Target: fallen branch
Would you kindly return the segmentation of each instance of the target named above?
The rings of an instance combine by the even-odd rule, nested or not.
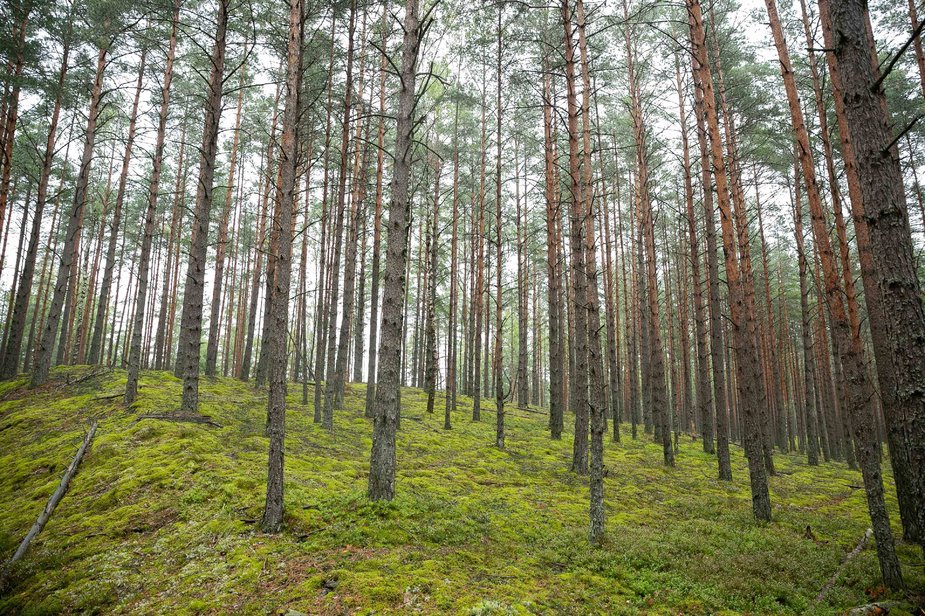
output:
[[[823,587],[815,598],[815,602],[821,602],[825,596],[834,586],[838,577],[847,564],[851,562],[862,550],[873,534],[872,529],[868,528],[856,546],[847,556],[839,567]]]
[[[91,426],[81,445],[66,471],[54,493],[52,494],[43,510],[21,543],[13,556],[7,563],[0,579],[0,589],[5,587],[8,574],[12,565],[22,558],[33,540],[42,530],[50,518],[55,509],[67,491],[69,484],[76,472],[79,465],[90,445],[97,429],[97,422],[94,421]]]
[[[124,397],[124,392],[118,392],[118,393],[107,395],[96,397],[91,400],[95,401],[99,401],[110,400],[122,397]]]
[[[183,415],[161,414],[145,414],[137,416],[135,423],[145,419],[149,419],[167,421],[188,423],[203,424],[218,428],[222,428],[222,425],[214,421],[210,416],[194,414]]]

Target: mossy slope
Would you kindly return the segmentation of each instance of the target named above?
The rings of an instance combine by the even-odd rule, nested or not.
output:
[[[398,448],[398,497],[391,503],[370,503],[365,496],[371,426],[362,416],[364,386],[350,386],[333,435],[312,423],[312,408],[299,405],[299,387],[292,387],[287,423],[286,532],[272,537],[258,532],[266,472],[265,395],[234,379],[203,380],[200,407],[223,428],[152,420],[134,421],[139,413],[175,411],[181,383],[165,372],[143,372],[139,402],[128,411],[119,404],[124,372],[107,372],[72,385],[89,367],[57,369],[49,386],[29,392],[24,379],[0,384],[0,553],[6,559],[35,519],[76,450],[91,417],[100,420],[97,438],[60,506],[13,575],[13,588],[0,602],[0,611],[27,614],[87,611],[101,613],[339,613],[586,614],[837,613],[864,602],[879,580],[875,553],[870,545],[845,570],[823,604],[812,603],[815,595],[868,526],[859,474],[837,464],[811,469],[798,456],[778,456],[779,475],[771,479],[775,521],[763,527],[751,518],[746,470],[740,449],[733,452],[734,483],[717,481],[714,460],[685,438],[674,470],[662,467],[660,449],[649,441],[606,443],[607,542],[599,549],[587,545],[587,481],[568,472],[571,435],[558,442],[548,439],[543,415],[510,409],[506,452],[493,448],[493,413],[479,423],[470,422],[470,400],[462,398],[452,431],[442,430],[442,413],[427,415],[423,393],[406,389]],[[899,545],[904,563],[917,560],[912,546]],[[923,587],[922,575],[906,568],[910,585]]]

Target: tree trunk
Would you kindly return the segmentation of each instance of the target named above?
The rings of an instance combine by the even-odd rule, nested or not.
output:
[[[380,60],[379,107],[380,118],[378,127],[377,146],[376,188],[371,271],[369,356],[368,360],[367,389],[365,401],[365,417],[374,417],[373,412],[377,379],[377,350],[379,315],[380,248],[381,240],[383,189],[383,174],[385,154],[384,144],[385,138],[385,108],[387,65],[387,57],[382,53]],[[389,31],[388,2],[384,5],[381,23],[382,33],[381,48],[385,49]]]
[[[821,10],[823,21],[831,20],[835,44],[834,54],[841,79],[849,137],[855,154],[874,267],[874,276],[878,284],[892,363],[895,411],[887,417],[887,422],[900,428],[905,434],[908,456],[910,481],[906,498],[919,506],[914,519],[917,523],[915,540],[925,545],[925,453],[925,317],[921,297],[921,287],[917,275],[900,168],[891,137],[891,129],[882,91],[871,57],[864,4],[853,0],[838,0],[831,3],[831,12]],[[873,432],[870,425],[852,425],[856,435]],[[888,563],[896,566],[895,579],[900,582],[898,563]],[[877,540],[879,556],[881,538],[878,534]],[[881,556],[881,570],[887,566]]]
[[[419,9],[417,0],[408,0],[403,23],[403,37],[399,100],[391,203],[389,208],[388,235],[382,313],[382,334],[378,349],[380,364],[375,406],[368,497],[373,500],[390,500],[394,497],[396,464],[395,439],[400,403],[400,366],[402,327],[402,307],[405,283],[405,267],[407,260],[407,237],[410,219],[409,178],[413,146],[416,64],[420,41]]]
[[[765,0],[787,94],[800,165],[807,192],[816,247],[822,265],[825,291],[832,320],[834,346],[843,372],[849,423],[853,433],[862,474],[884,582],[890,588],[900,588],[903,584],[884,499],[880,463],[880,449],[873,423],[873,391],[869,379],[859,331],[852,332],[843,297],[844,291],[839,280],[822,204],[817,185],[808,134],[804,121],[786,43],[774,0]],[[909,264],[912,264],[911,238],[905,223],[904,200],[900,220],[909,252]],[[916,291],[915,300],[925,336],[925,316],[918,293],[918,281],[911,269]],[[886,125],[876,100],[871,98],[881,123]],[[902,184],[897,162],[895,166],[895,178]],[[869,163],[859,158],[859,170]],[[925,384],[925,367],[918,368]],[[893,237],[892,241],[903,241],[901,233]],[[925,345],[923,343],[921,359],[925,362]],[[879,267],[881,274],[894,271]],[[867,72],[871,72],[868,53]],[[875,122],[874,118],[868,117],[864,121]],[[846,94],[852,94],[846,83]],[[844,75],[848,81],[855,77]],[[875,156],[872,150],[866,155]],[[913,315],[903,314],[907,319]],[[881,138],[889,133],[884,131]]]
[[[589,384],[587,312],[584,305],[588,298],[583,233],[583,201],[584,189],[580,170],[578,117],[580,112],[577,100],[572,16],[568,0],[562,0],[561,11],[564,34],[565,75],[567,92],[567,122],[569,153],[569,213],[570,229],[569,236],[573,325],[573,335],[569,336],[569,346],[574,355],[575,368],[570,372],[573,410],[575,414],[575,429],[571,470],[581,475],[588,474],[589,402],[588,392]]]
[[[334,401],[339,379],[343,380],[343,373],[338,371],[340,362],[337,353],[339,346],[337,338],[337,320],[340,288],[338,281],[341,268],[340,263],[346,204],[346,187],[348,168],[350,133],[350,118],[352,107],[354,34],[356,23],[356,1],[350,3],[346,68],[344,111],[342,126],[335,225],[333,238],[332,263],[330,274],[331,284],[329,288],[327,326],[327,341],[323,417],[323,427],[328,430],[333,430],[333,419]],[[348,296],[354,295],[347,283],[348,276],[352,277],[351,267],[345,267],[344,286],[345,290],[344,307]],[[352,314],[343,312],[341,330],[349,331],[349,326]]]
[[[285,99],[280,147],[280,191],[276,214],[273,218],[279,240],[276,244],[278,251],[274,256],[276,267],[274,280],[270,335],[265,343],[269,348],[267,353],[269,390],[267,407],[269,446],[267,492],[261,527],[267,534],[281,531],[284,505],[283,492],[285,420],[287,384],[287,351],[290,283],[291,277],[293,232],[293,211],[297,206],[298,183],[296,177],[298,150],[298,127],[302,70],[303,19],[302,0],[289,0],[289,27]]]
[[[204,122],[194,218],[190,243],[190,252],[185,285],[180,334],[174,373],[183,380],[181,411],[188,413],[198,412],[198,395],[204,283],[207,252],[209,224],[214,188],[213,184],[221,108],[229,0],[219,0],[213,50],[211,56],[211,70],[204,113]]]
[[[804,244],[804,238],[802,218],[802,206],[800,196],[801,177],[795,173],[794,221],[795,225],[795,235],[799,266],[801,321],[801,335],[803,348],[804,404],[804,410],[806,433],[806,447],[808,464],[815,466],[819,464],[819,459],[815,397],[815,364],[811,326],[811,316],[809,310],[809,293],[807,279],[807,262]]]
[[[736,384],[744,410],[746,447],[752,495],[753,513],[757,519],[768,522],[771,518],[770,499],[765,466],[762,459],[759,410],[764,403],[760,390],[756,385],[757,377],[758,353],[755,347],[756,331],[754,316],[748,309],[743,286],[753,282],[749,279],[740,279],[732,209],[716,106],[712,75],[710,71],[700,0],[687,0],[692,40],[699,70],[704,114],[710,137],[711,155],[717,190],[725,255],[726,273],[730,296],[730,317],[736,348]]]
[[[177,33],[180,9],[180,0],[174,1],[171,35],[169,41],[163,78],[157,134],[154,150],[151,175],[138,269],[137,291],[130,349],[125,397],[126,406],[132,404],[137,396],[139,371],[141,364],[142,329],[144,324],[148,285],[151,246],[155,229],[155,219],[157,211],[157,203],[170,101],[170,94],[177,43]]]
[[[55,99],[49,123],[48,133],[37,190],[30,236],[22,271],[19,277],[9,331],[8,339],[5,347],[2,366],[0,366],[0,378],[7,379],[16,375],[19,371],[23,338],[34,278],[42,225],[43,212],[47,201],[49,183],[57,139],[57,127],[61,110],[65,79],[69,66],[71,36],[72,32],[72,18],[69,16],[67,28],[63,41],[62,60],[59,71]],[[49,234],[53,235],[54,223]],[[32,349],[26,348],[27,353]]]
[[[97,122],[100,114],[103,95],[103,79],[107,61],[108,48],[104,46],[98,50],[95,76],[88,109],[83,151],[75,189],[74,198],[59,262],[59,266],[51,304],[44,325],[40,345],[36,352],[36,360],[31,382],[32,387],[40,386],[47,381],[51,363],[53,349],[62,317],[62,310],[68,288],[71,284],[71,273],[74,256],[74,249],[79,237],[87,196]]]
[[[550,394],[549,403],[549,425],[552,439],[561,439],[564,420],[562,334],[560,296],[561,298],[558,247],[559,242],[558,231],[559,207],[557,190],[558,186],[558,177],[556,171],[556,142],[554,134],[552,77],[548,54],[544,54],[544,97],[543,106],[544,128],[545,192],[546,220],[548,312],[549,331],[548,335],[549,355]]]
[[[219,340],[219,328],[221,317],[222,292],[225,282],[224,278],[225,260],[227,249],[228,230],[229,218],[234,206],[235,174],[236,170],[240,135],[241,113],[244,95],[245,66],[238,67],[241,72],[233,138],[229,164],[229,169],[225,199],[219,223],[215,257],[215,265],[209,321],[209,328],[206,353],[205,374],[209,377],[215,377]]]
[[[99,292],[95,322],[87,361],[91,364],[99,364],[102,360],[102,346],[106,325],[106,315],[109,309],[109,303],[113,273],[116,263],[116,256],[117,238],[120,228],[128,176],[135,136],[139,103],[145,66],[145,51],[143,50],[138,72],[135,95],[130,116],[125,148],[111,225],[110,233],[106,256],[106,265],[104,270]]]

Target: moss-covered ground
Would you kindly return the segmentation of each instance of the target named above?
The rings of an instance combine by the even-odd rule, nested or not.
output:
[[[266,473],[265,394],[233,379],[202,380],[200,409],[223,427],[136,419],[140,413],[176,411],[181,383],[165,372],[144,372],[139,402],[126,410],[119,397],[126,375],[118,370],[87,378],[88,366],[56,369],[51,384],[28,391],[25,378],[0,384],[0,556],[7,559],[41,510],[78,447],[91,417],[100,421],[96,439],[58,510],[11,575],[11,588],[0,599],[0,613],[278,613],[623,614],[835,614],[879,596],[877,559],[871,545],[845,567],[823,603],[813,599],[869,526],[859,474],[838,463],[810,469],[799,456],[777,456],[778,476],[771,478],[775,522],[761,526],[751,516],[747,476],[741,449],[733,448],[733,483],[717,481],[714,459],[685,437],[674,469],[663,468],[659,447],[645,439],[606,444],[607,541],[599,548],[587,542],[587,480],[568,472],[572,437],[550,441],[542,414],[508,409],[507,450],[493,448],[493,411],[472,423],[470,401],[462,397],[452,431],[442,430],[442,412],[427,415],[423,393],[405,389],[398,445],[397,497],[392,503],[371,503],[365,495],[372,424],[361,415],[365,386],[349,386],[345,410],[337,412],[333,435],[312,422],[312,408],[299,404],[301,386],[291,386],[287,424],[285,533],[269,537],[259,531]],[[923,587],[920,552],[898,544],[910,587]]]

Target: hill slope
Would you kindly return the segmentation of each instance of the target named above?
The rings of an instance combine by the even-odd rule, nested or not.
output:
[[[548,439],[543,414],[509,411],[507,451],[493,448],[493,415],[476,424],[469,420],[470,402],[462,398],[452,432],[442,430],[442,414],[427,416],[421,391],[405,390],[398,448],[398,497],[390,504],[370,503],[365,497],[371,427],[362,416],[363,385],[349,387],[346,410],[336,413],[333,436],[312,422],[312,410],[299,405],[300,387],[292,386],[287,420],[286,531],[276,537],[259,533],[266,469],[265,396],[232,379],[204,380],[201,389],[202,411],[223,427],[137,419],[137,414],[175,410],[181,383],[166,373],[144,372],[139,402],[128,411],[119,404],[125,373],[59,368],[48,386],[29,392],[23,380],[0,384],[0,553],[6,560],[41,510],[79,444],[89,418],[100,419],[96,440],[56,513],[14,572],[12,590],[0,600],[0,612],[213,613],[453,613],[474,614],[565,613],[836,613],[868,601],[864,592],[877,584],[878,568],[871,545],[844,569],[823,604],[812,601],[869,525],[858,473],[834,463],[811,471],[798,456],[778,456],[779,475],[771,479],[775,522],[761,527],[751,518],[746,470],[740,449],[733,448],[733,484],[715,480],[715,461],[685,437],[674,470],[662,467],[660,448],[645,440],[606,444],[607,543],[597,550],[587,545],[587,481],[568,472],[571,435],[558,442]],[[899,545],[904,563],[917,560],[911,546]],[[922,586],[922,578],[906,568],[911,583]]]

